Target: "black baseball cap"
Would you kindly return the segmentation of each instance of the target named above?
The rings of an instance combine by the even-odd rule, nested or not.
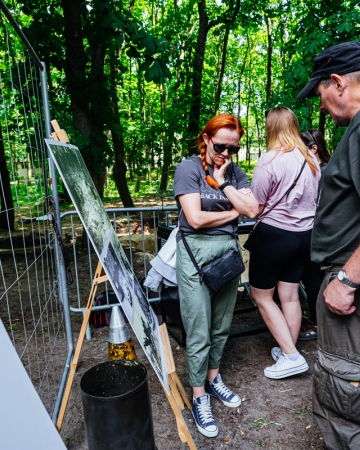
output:
[[[342,75],[360,70],[360,42],[353,41],[351,42],[347,42],[333,46],[323,51],[321,54],[314,58],[314,63],[310,81],[297,96],[296,100],[302,99],[315,96],[313,90],[318,83],[322,80],[330,78],[331,74],[335,74]]]

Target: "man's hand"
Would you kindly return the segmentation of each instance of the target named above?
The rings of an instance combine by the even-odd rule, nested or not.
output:
[[[336,277],[334,280],[330,282],[324,292],[325,302],[329,310],[334,313],[340,315],[348,315],[353,314],[357,307],[353,306],[354,300],[354,294],[356,289],[346,286],[340,282]]]

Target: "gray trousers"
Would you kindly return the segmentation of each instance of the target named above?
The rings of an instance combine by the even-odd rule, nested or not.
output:
[[[186,340],[187,372],[189,384],[194,387],[204,386],[208,369],[215,369],[219,368],[222,355],[230,330],[239,282],[239,276],[226,284],[216,293],[210,290],[204,283],[200,285],[198,275],[181,239],[177,245],[176,269],[179,291],[181,315],[185,331],[187,335]],[[191,235],[186,237],[188,243],[194,255],[199,267],[221,256],[229,250],[237,248],[235,239],[228,235],[213,236],[201,235]]]
[[[326,273],[320,290],[317,302],[318,334],[318,350],[315,364],[313,390],[313,409],[314,417],[321,431],[324,441],[324,448],[334,450],[351,450],[360,449],[360,290],[356,291],[354,304],[357,309],[353,314],[346,316],[337,315],[330,312],[325,303],[323,293],[327,286],[331,277],[337,270]]]

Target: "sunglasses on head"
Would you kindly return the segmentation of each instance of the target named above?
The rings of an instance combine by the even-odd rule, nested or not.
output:
[[[213,142],[212,138],[210,138],[211,143],[212,141],[214,151],[218,153],[223,153],[227,148],[229,155],[231,155],[236,154],[240,149],[240,147],[236,146],[228,146],[224,144],[218,144]]]

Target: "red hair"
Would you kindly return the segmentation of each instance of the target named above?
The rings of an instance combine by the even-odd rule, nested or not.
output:
[[[205,171],[206,175],[205,179],[209,185],[215,188],[219,187],[218,183],[210,176],[208,168],[206,162],[206,149],[207,147],[203,138],[203,134],[206,134],[210,139],[222,128],[227,128],[231,130],[236,130],[239,134],[240,140],[244,134],[244,130],[240,121],[237,117],[230,114],[219,114],[209,120],[205,126],[201,131],[197,138],[198,145],[200,152],[201,157],[202,165]]]

